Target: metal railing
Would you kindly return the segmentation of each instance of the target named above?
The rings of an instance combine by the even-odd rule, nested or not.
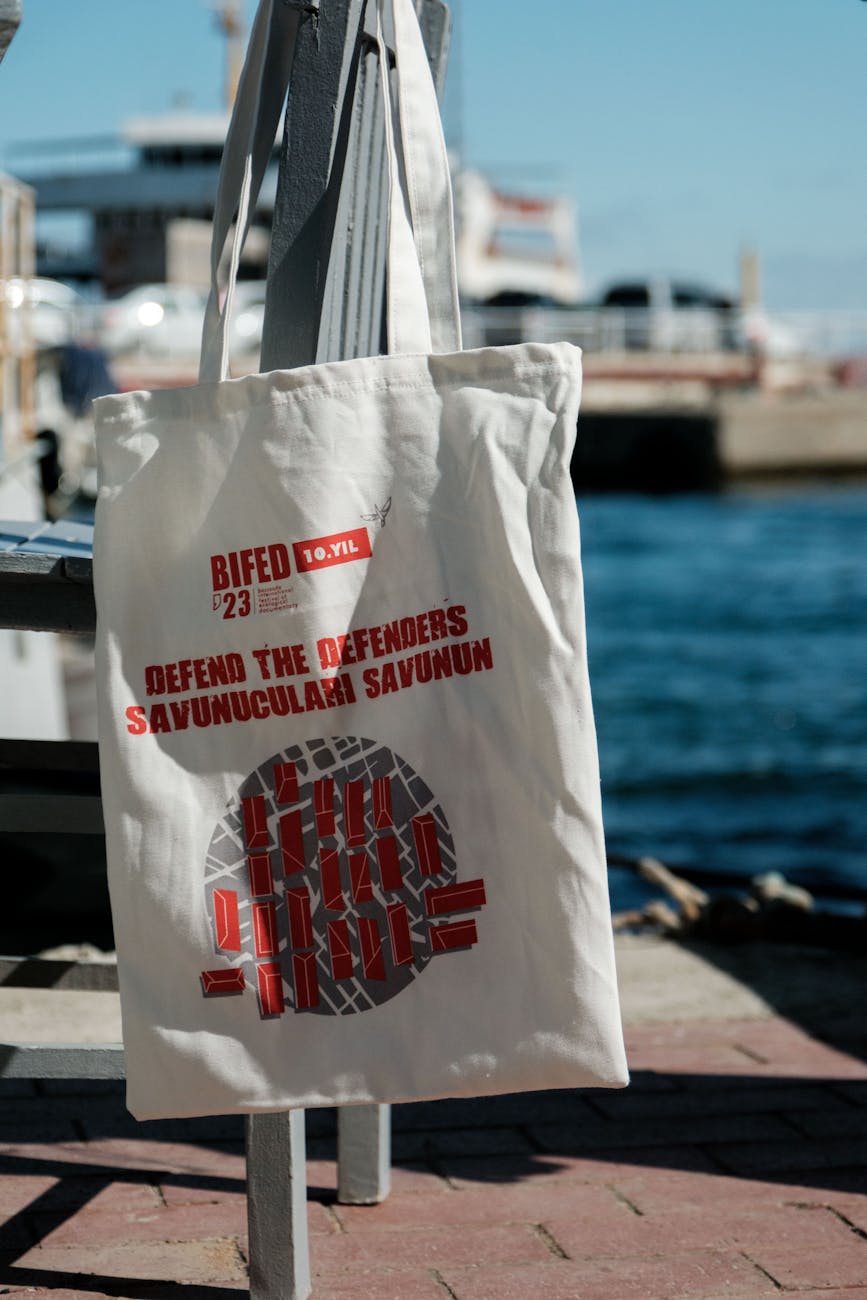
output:
[[[536,307],[498,308],[467,307],[463,310],[464,344],[468,348],[528,341],[549,342],[565,340],[582,347],[586,352],[614,352],[640,350],[667,353],[758,352],[774,357],[813,357],[831,359],[867,355],[867,310],[855,311],[808,310],[785,312],[746,311],[697,308],[674,309],[591,307],[574,310]]]

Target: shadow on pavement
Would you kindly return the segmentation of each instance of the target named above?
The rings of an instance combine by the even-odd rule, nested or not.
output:
[[[817,1189],[820,1193],[863,1192],[867,1184],[867,1078],[791,1073],[671,1071],[638,1068],[629,1090],[556,1091],[394,1106],[393,1114],[393,1164],[447,1181],[455,1191],[465,1184],[506,1185],[528,1180],[561,1181],[567,1215],[570,1188],[582,1182],[610,1182],[663,1171]],[[60,1273],[15,1262],[112,1188],[139,1186],[173,1190],[183,1202],[201,1206],[201,1238],[208,1237],[208,1204],[243,1192],[243,1120],[239,1117],[137,1123],[124,1112],[122,1085],[104,1084],[76,1095],[71,1085],[25,1099],[9,1095],[0,1160],[0,1176],[6,1180],[56,1180],[29,1199],[22,1188],[21,1207],[0,1230],[0,1286],[29,1287],[130,1297],[135,1300],[219,1300],[246,1295],[244,1291],[191,1283]],[[330,1182],[335,1154],[334,1112],[308,1112],[308,1153],[315,1182]],[[641,1026],[645,1050],[670,1051],[665,1039],[680,1029],[667,1024],[654,1042],[655,1026]],[[330,1204],[336,1199],[333,1188],[318,1184],[309,1188],[309,1199]],[[771,1020],[769,1032],[790,1031],[782,1021]]]
[[[812,1037],[860,1060],[867,1060],[867,954],[855,952],[817,945],[765,942],[736,943],[678,940],[678,946],[748,987],[761,997],[774,1012],[802,1029]],[[859,921],[861,927],[867,943],[867,928]]]

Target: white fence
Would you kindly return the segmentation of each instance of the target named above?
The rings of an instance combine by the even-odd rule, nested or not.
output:
[[[466,348],[531,340],[540,342],[571,341],[589,352],[615,352],[638,349],[660,352],[762,352],[773,357],[814,357],[838,359],[867,355],[867,311],[811,311],[775,312],[704,309],[590,308],[570,310],[531,307],[523,308],[465,308],[462,315]]]

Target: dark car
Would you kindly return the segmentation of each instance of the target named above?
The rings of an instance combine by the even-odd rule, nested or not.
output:
[[[698,285],[661,279],[623,281],[612,286],[601,296],[600,305],[608,315],[603,324],[609,345],[616,345],[618,334],[622,346],[663,351],[714,351],[737,347],[738,306],[731,298]]]

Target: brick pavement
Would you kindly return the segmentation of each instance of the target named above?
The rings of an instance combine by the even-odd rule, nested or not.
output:
[[[867,1038],[852,1015],[824,1042],[819,1029],[769,1014],[749,1018],[636,1023],[626,1028],[634,1084],[624,1092],[551,1093],[395,1107],[393,1193],[380,1207],[338,1206],[332,1113],[308,1115],[310,1241],[315,1300],[704,1300],[790,1296],[802,1300],[867,1300]],[[246,1295],[244,1171],[241,1120],[221,1118],[138,1125],[127,1116],[116,1085],[8,1083],[0,1112],[0,1293],[79,1300],[223,1300]]]

